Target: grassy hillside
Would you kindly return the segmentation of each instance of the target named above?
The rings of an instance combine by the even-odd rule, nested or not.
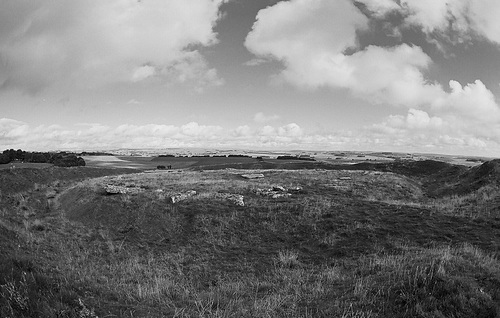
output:
[[[250,180],[240,177],[248,170],[223,170],[145,173],[117,175],[118,171],[98,169],[83,173],[76,170],[55,170],[39,179],[34,172],[26,171],[24,176],[2,175],[3,180],[39,180],[34,187],[23,181],[11,189],[2,187],[0,222],[0,317],[386,317],[500,317],[500,210],[496,205],[495,171],[471,170],[450,165],[438,167],[429,162],[419,166],[366,167],[362,170],[255,170],[265,178]],[[436,196],[428,194],[431,180],[441,180],[444,188],[453,179],[459,184],[481,175],[489,176],[487,182],[468,191]],[[171,196],[196,190],[195,194],[173,205]],[[243,195],[244,207],[230,200],[231,195]],[[109,194],[110,184],[125,193]],[[468,206],[476,208],[463,213]]]

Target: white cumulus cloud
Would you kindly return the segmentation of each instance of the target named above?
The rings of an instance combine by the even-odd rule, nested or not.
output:
[[[451,92],[434,101],[432,104],[434,109],[439,112],[462,117],[467,120],[478,125],[486,125],[500,123],[500,107],[497,103],[493,94],[479,79],[474,82],[463,86],[456,81],[450,81]]]
[[[384,19],[388,12],[398,11],[403,19],[401,27],[419,27],[431,40],[438,35],[440,39],[455,44],[477,35],[492,42],[500,43],[500,2],[473,0],[359,0],[369,12],[365,15],[352,1],[344,0],[335,1],[323,0],[289,0],[261,10],[254,25],[245,42],[247,49],[259,58],[272,59],[282,62],[282,71],[276,76],[283,81],[298,87],[312,90],[320,88],[347,89],[354,96],[375,104],[396,105],[409,109],[407,115],[392,115],[383,122],[346,136],[353,145],[385,145],[389,148],[404,147],[411,149],[431,149],[450,153],[451,146],[456,145],[460,149],[474,149],[482,153],[500,145],[500,108],[493,93],[479,80],[463,85],[452,79],[446,89],[439,83],[426,78],[427,71],[433,66],[433,60],[418,46],[404,43],[387,46],[370,45],[363,47],[357,46],[357,32],[366,31],[371,19]],[[265,137],[281,131],[279,127],[264,127],[260,134]]]
[[[34,0],[0,1],[0,55],[3,61],[0,65],[0,86],[13,87],[32,92],[36,92],[56,82],[77,85],[98,85],[111,82],[141,81],[155,75],[183,81],[201,79],[204,85],[213,81],[218,86],[221,82],[214,69],[210,68],[195,46],[208,46],[218,42],[213,28],[219,17],[219,10],[222,0],[150,0],[146,1],[116,0],[103,1],[97,0],[52,1]],[[171,69],[175,74],[171,76]]]
[[[280,75],[282,79],[299,87],[310,88],[328,87],[349,89],[355,95],[375,102],[395,104],[416,105],[424,103],[442,92],[440,86],[425,80],[421,72],[428,67],[432,60],[418,47],[404,44],[391,48],[371,46],[350,55],[344,51],[356,46],[356,31],[367,27],[368,20],[351,1],[345,0],[336,1],[322,0],[293,0],[286,2],[281,2],[274,6],[260,11],[252,30],[248,35],[245,44],[250,51],[259,56],[272,57],[283,62],[284,68]]]
[[[141,125],[123,124],[115,127],[94,123],[86,123],[78,124],[73,127],[64,127],[56,125],[45,125],[33,126],[27,123],[7,118],[0,118],[0,145],[6,149],[10,148],[30,150],[78,150],[101,149],[129,148],[170,147],[239,147],[269,147],[278,145],[284,148],[300,145],[310,138],[299,125],[292,123],[280,127],[266,126],[260,129],[253,129],[246,124],[233,129],[212,125],[203,125],[196,122],[190,122],[183,125],[149,124]]]
[[[280,136],[289,137],[298,137],[302,135],[303,135],[303,131],[301,127],[295,123],[291,123],[286,125],[278,128],[278,133]]]
[[[4,149],[45,150],[80,150],[130,148],[207,147],[218,148],[222,147],[252,149],[357,150],[379,150],[394,151],[395,147],[401,151],[500,156],[500,124],[479,127],[462,116],[449,116],[453,112],[438,114],[416,109],[410,109],[406,115],[391,115],[382,122],[354,131],[334,131],[315,133],[304,129],[295,123],[278,126],[267,125],[258,129],[245,125],[232,129],[219,126],[203,125],[193,121],[184,125],[151,124],[139,125],[125,124],[113,127],[97,123],[75,125],[74,127],[64,127],[57,125],[45,125],[33,126],[28,123],[6,118],[0,118],[0,144]],[[477,134],[482,129],[484,133]]]
[[[469,33],[474,32],[483,36],[490,41],[500,43],[500,22],[498,18],[500,15],[500,2],[493,0],[402,0],[401,4],[408,12],[407,23],[415,25],[419,25],[423,27],[424,31],[430,33],[435,31],[446,32],[451,30],[459,33],[463,37],[469,38]]]
[[[397,3],[392,0],[357,0],[357,2],[362,3],[373,13],[377,16],[382,16],[388,13],[389,12],[400,9],[400,7]]]
[[[357,2],[362,3],[379,18],[390,12],[397,11],[405,17],[405,26],[409,27],[416,26],[421,27],[424,32],[431,36],[436,32],[440,34],[442,39],[447,39],[453,42],[457,42],[466,41],[476,34],[481,36],[490,41],[500,44],[500,36],[500,2],[493,0],[403,0],[399,1],[393,0],[357,0]]]

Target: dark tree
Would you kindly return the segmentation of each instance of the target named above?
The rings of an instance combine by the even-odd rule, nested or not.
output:
[[[3,153],[1,154],[0,155],[0,164],[6,164],[11,162],[11,161],[8,155],[7,155]]]
[[[8,149],[3,151],[0,155],[0,164],[5,164],[11,162],[15,160],[20,160],[32,163],[51,163],[57,166],[67,167],[74,166],[85,166],[86,164],[83,158],[77,156],[73,153],[64,152],[54,153],[49,152],[45,153],[39,152],[27,152],[20,149],[16,150],[12,149]]]
[[[64,167],[81,166],[85,166],[85,162],[84,159],[73,154],[69,154],[63,153],[65,154],[54,154],[51,159],[51,163],[52,163],[56,166]]]

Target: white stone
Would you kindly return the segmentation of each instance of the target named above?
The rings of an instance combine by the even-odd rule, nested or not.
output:
[[[244,174],[240,176],[244,177],[242,178],[251,179],[264,178],[264,175],[262,174]]]

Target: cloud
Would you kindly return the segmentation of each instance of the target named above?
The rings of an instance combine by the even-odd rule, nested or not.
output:
[[[406,116],[400,115],[391,115],[384,122],[367,127],[366,133],[370,138],[378,140],[378,146],[385,144],[387,149],[399,147],[415,152],[424,150],[443,153],[498,156],[500,147],[500,127],[499,106],[490,99],[485,98],[488,94],[483,92],[484,86],[479,82],[462,87],[459,83],[452,82],[452,92],[427,112],[422,110],[410,109]],[[477,97],[476,103],[467,103]]]
[[[426,69],[431,62],[430,58],[424,53],[420,47],[403,44],[392,48],[384,48],[376,46],[369,46],[365,49],[345,58],[345,64],[350,70],[349,76],[341,85],[351,90],[355,95],[376,103],[386,103],[411,107],[429,103],[444,93],[440,85],[435,83],[430,83],[424,78],[422,71]]]
[[[187,124],[182,126],[181,127],[181,133],[186,136],[193,137],[199,137],[208,138],[210,139],[215,138],[222,132],[223,128],[219,126],[211,126],[199,125],[199,124],[195,122],[191,122]]]
[[[441,87],[437,84],[427,82],[422,73],[432,62],[420,47],[403,44],[390,48],[370,46],[349,55],[345,51],[356,47],[356,32],[367,27],[368,20],[351,1],[345,0],[336,1],[322,0],[293,0],[286,2],[281,2],[272,7],[261,10],[251,32],[247,36],[245,44],[250,51],[258,56],[271,57],[282,62],[284,67],[279,77],[289,83],[307,89],[316,89],[321,87],[344,88],[349,90],[356,96],[378,103],[414,106],[428,102],[442,93]],[[377,2],[380,6],[383,2]]]
[[[171,83],[183,83],[181,84],[191,83],[197,92],[203,92],[206,87],[221,86],[226,82],[218,76],[216,69],[208,67],[204,57],[197,51],[185,52],[183,58],[176,61],[167,67],[163,67],[158,71]]]
[[[280,117],[277,115],[276,114],[272,115],[265,115],[265,114],[261,112],[257,112],[254,117],[254,121],[258,123],[266,123],[278,120]]]
[[[282,71],[277,75],[280,80],[305,89],[316,89],[324,87],[349,90],[355,97],[361,98],[375,104],[386,104],[418,109],[429,109],[429,107],[461,107],[464,111],[474,104],[495,112],[496,106],[493,95],[480,81],[466,86],[463,91],[452,82],[452,92],[447,92],[439,83],[431,81],[423,76],[432,65],[432,59],[417,45],[401,44],[390,47],[370,45],[363,48],[356,47],[356,31],[366,30],[369,20],[351,1],[345,0],[336,1],[320,0],[290,0],[261,10],[245,42],[246,47],[258,57],[271,58],[281,61],[283,65]],[[450,27],[451,21],[456,25],[454,30],[462,30],[469,21],[469,17],[484,7],[478,1],[452,0],[405,0],[398,2],[386,0],[362,1],[368,9],[382,14],[397,10],[405,14],[407,23],[414,25],[418,24],[426,32],[432,32]],[[488,20],[480,22],[494,29],[495,22],[487,23]],[[471,116],[477,116],[479,112],[488,113],[478,108]],[[494,13],[497,6],[492,4]],[[465,7],[470,7],[471,12],[467,11]]]
[[[407,23],[421,25],[425,31],[429,33],[437,29],[446,29],[448,20],[452,17],[448,16],[450,3],[457,3],[457,1],[439,0],[422,0],[418,1],[410,0],[401,0],[401,6],[408,11],[408,16],[406,19]]]
[[[253,147],[270,147],[278,145],[284,148],[300,145],[302,139],[306,137],[301,127],[294,123],[276,127],[266,126],[260,129],[253,129],[246,125],[240,126],[235,129],[230,129],[214,125],[202,125],[196,122],[191,122],[180,126],[160,124],[135,125],[125,124],[113,127],[96,123],[79,124],[69,128],[56,125],[49,125],[32,126],[27,123],[11,119],[4,118],[0,120],[0,145],[5,148],[10,148],[32,150],[81,150],[98,149],[168,147],[240,147],[244,148]]]
[[[390,150],[397,146],[401,151],[418,152],[427,152],[456,154],[475,155],[498,156],[498,151],[500,144],[500,138],[495,136],[494,138],[478,135],[474,125],[465,118],[453,117],[442,118],[436,116],[432,116],[425,112],[419,110],[409,109],[407,116],[397,115],[390,116],[382,123],[373,125],[367,128],[364,134],[374,141],[379,149],[383,149]],[[490,135],[500,133],[500,126],[496,124],[496,127],[489,127]]]
[[[289,124],[288,124],[279,128],[278,130],[278,134],[279,136],[292,137],[298,137],[302,135],[303,135],[303,131],[301,127],[295,123],[291,123]]]
[[[258,135],[263,136],[273,136],[277,134],[276,129],[277,128],[267,125],[260,129],[260,132],[259,130]]]
[[[159,0],[138,1],[126,0],[101,1],[97,0],[51,1],[34,0],[0,1],[0,55],[2,59],[0,66],[0,86],[16,88],[34,93],[57,82],[59,84],[87,86],[118,82],[138,82],[154,77],[161,79],[185,81],[195,81],[200,77],[203,85],[211,84],[220,85],[220,81],[214,69],[208,67],[206,61],[194,47],[199,46],[209,46],[218,42],[213,28],[219,17],[219,10],[222,0],[198,0],[194,1],[174,0],[165,1]]]
[[[258,58],[254,58],[244,63],[245,66],[258,66],[267,63],[268,61],[264,59]]]
[[[280,2],[273,6],[260,10],[257,16],[257,20],[254,24],[252,30],[248,36],[245,43],[250,50],[259,55],[270,54],[274,56],[287,57],[294,52],[301,54],[308,49],[303,40],[308,37],[308,44],[321,48],[326,51],[337,51],[355,45],[356,29],[366,26],[367,18],[348,0],[329,1],[323,0],[293,0],[286,2]],[[280,38],[283,34],[287,36]],[[326,37],[330,39],[325,41]]]
[[[384,145],[388,151],[397,147],[416,152],[425,150],[429,152],[462,154],[499,156],[500,142],[500,108],[493,94],[481,81],[477,81],[463,86],[456,81],[449,81],[450,92],[442,94],[438,98],[427,105],[426,110],[410,108],[406,116],[400,115],[391,115],[383,122],[366,128],[365,136],[377,141],[378,146]]]
[[[138,82],[146,79],[155,75],[156,74],[156,70],[153,66],[149,65],[138,66],[133,72],[132,79],[133,82]]]
[[[11,140],[15,140],[24,136],[25,136],[29,128],[29,126],[24,122],[6,118],[0,118],[0,140],[10,141]]]
[[[500,156],[500,123],[479,127],[466,116],[450,116],[454,111],[435,113],[411,108],[406,115],[390,115],[383,122],[371,125],[355,131],[334,131],[315,133],[304,129],[295,123],[278,126],[269,125],[256,129],[246,125],[231,129],[225,127],[209,125],[202,125],[196,122],[191,122],[181,126],[161,124],[132,125],[126,124],[115,127],[95,123],[74,125],[74,127],[64,127],[56,125],[48,125],[33,126],[25,122],[4,118],[0,119],[0,144],[5,150],[9,148],[31,150],[82,150],[128,148],[153,148],[186,147],[264,149],[342,150],[361,150],[398,151]]]
[[[471,33],[477,33],[492,42],[500,43],[500,21],[497,19],[500,14],[500,2],[491,0],[404,0],[401,1],[402,9],[407,15],[406,22],[411,25],[420,25],[426,33],[438,32],[448,35],[453,32],[457,33],[459,41],[467,40],[471,37]]]
[[[356,7],[351,1],[303,0],[289,0],[261,10],[254,25],[245,42],[247,49],[259,58],[273,59],[282,62],[283,70],[276,75],[279,80],[301,88],[313,90],[321,88],[347,89],[354,96],[374,104],[395,105],[408,109],[408,114],[390,116],[383,122],[346,136],[354,145],[377,145],[389,148],[402,147],[409,149],[429,149],[442,150],[450,153],[453,145],[462,151],[473,149],[485,153],[487,147],[499,147],[500,139],[500,108],[492,92],[479,80],[463,86],[455,80],[449,81],[449,89],[424,77],[433,62],[420,46],[402,43],[391,47],[371,45],[361,47],[357,45],[357,33],[366,31],[371,19],[384,19],[389,12],[398,12],[403,20],[401,27],[419,27],[428,37],[428,41],[448,41],[454,44],[478,34],[495,43],[500,39],[500,32],[496,32],[500,25],[493,17],[500,5],[490,1],[452,0],[359,0]],[[261,134],[265,136],[276,134],[276,127],[264,127]],[[491,6],[491,14],[485,12],[487,5]],[[320,140],[304,133],[302,141],[305,137]],[[366,6],[358,8],[360,2]]]
[[[136,125],[125,124],[114,127],[94,123],[86,124],[79,124],[72,128],[63,127],[56,125],[45,126],[47,125],[33,126],[26,123],[12,119],[2,118],[0,122],[0,145],[5,148],[20,148],[30,150],[82,149],[91,149],[134,148],[182,146],[201,146],[205,143],[218,141],[224,129],[219,126],[203,125],[193,122],[180,126],[156,124]]]
[[[427,112],[415,109],[409,109],[406,116],[400,115],[391,115],[383,122],[379,124],[375,124],[371,127],[375,131],[385,134],[387,137],[394,136],[401,137],[401,132],[406,132],[409,134],[415,134],[420,131],[429,133],[430,134],[434,134],[446,126],[442,118],[434,116],[430,116]]]
[[[232,136],[237,137],[246,137],[250,136],[253,132],[251,128],[247,125],[242,125],[244,126],[239,126],[235,129],[233,130],[232,135]]]
[[[443,96],[432,103],[433,109],[437,112],[451,116],[457,116],[465,118],[471,122],[481,126],[500,123],[500,106],[498,105],[492,92],[486,88],[484,84],[479,79],[474,82],[463,86],[456,81],[450,81],[449,85],[451,89],[450,93]]]
[[[479,35],[492,42],[500,44],[500,21],[497,16],[500,16],[500,3],[495,0],[403,0],[399,1],[393,0],[357,0],[357,2],[362,3],[373,13],[375,17],[382,18],[389,12],[399,12],[405,19],[404,27],[419,26],[424,33],[428,34],[431,42],[437,41],[434,35],[439,34],[439,41],[444,40],[453,43],[457,43],[471,40],[474,36]]]
[[[470,17],[472,20],[472,28],[474,29],[491,41],[500,44],[500,21],[498,17],[500,16],[500,2],[493,0],[477,0],[475,1],[471,1],[469,9],[470,11]]]
[[[357,0],[358,3],[361,3],[365,5],[367,9],[377,16],[381,17],[392,11],[399,10],[400,6],[392,0]]]
[[[171,137],[180,132],[180,128],[170,125],[160,125],[154,124],[140,125],[135,125],[123,124],[114,129],[108,128],[104,131],[116,137],[120,137],[134,138],[138,137],[143,138],[158,138]]]
[[[324,78],[330,74],[338,75],[340,84],[348,75],[349,71],[344,65],[343,61],[345,57],[342,53],[346,48],[355,45],[356,35],[355,33],[358,25],[366,26],[367,20],[348,0],[333,1],[315,0],[294,0],[286,2],[280,2],[275,5],[259,11],[257,19],[245,41],[245,45],[249,51],[260,57],[271,58],[281,61],[285,67],[280,76],[284,79],[298,86],[315,88],[327,84],[328,80]],[[332,76],[332,80],[336,78]]]
[[[132,99],[128,101],[127,104],[135,105],[139,105],[143,103],[135,99]]]

